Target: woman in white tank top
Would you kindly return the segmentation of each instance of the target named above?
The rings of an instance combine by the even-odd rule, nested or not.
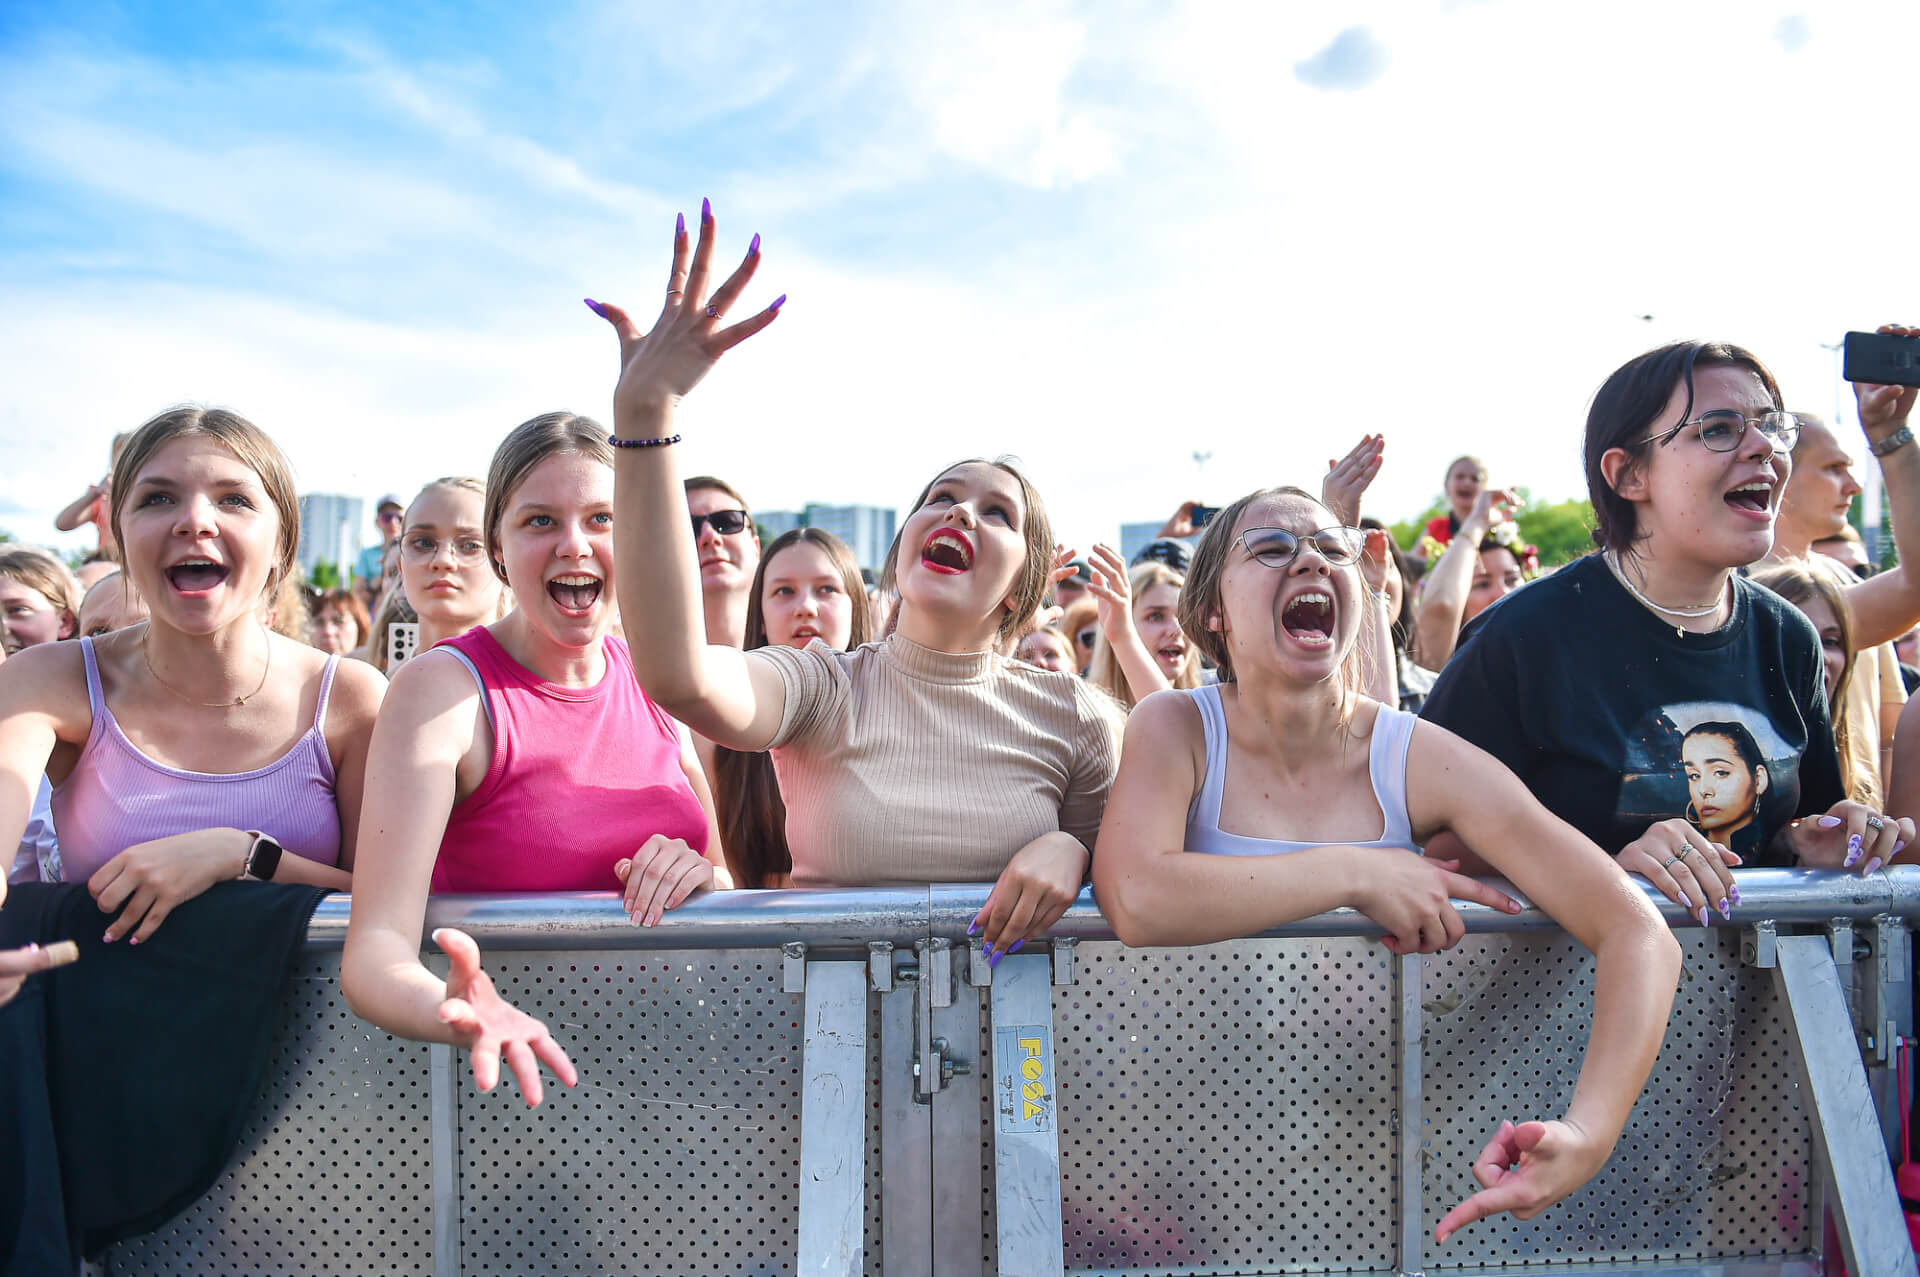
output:
[[[1361,695],[1361,636],[1386,620],[1357,571],[1365,535],[1338,522],[1320,502],[1296,488],[1257,491],[1216,515],[1195,554],[1181,604],[1181,623],[1221,672],[1219,686],[1153,694],[1133,710],[1093,864],[1094,890],[1120,939],[1138,946],[1205,944],[1259,933],[1283,923],[1345,906],[1362,912],[1388,932],[1384,942],[1395,953],[1436,952],[1460,941],[1465,928],[1449,897],[1517,911],[1509,897],[1418,852],[1441,829],[1456,833],[1596,954],[1595,1001],[1588,1055],[1567,1114],[1559,1120],[1504,1125],[1474,1163],[1482,1190],[1441,1219],[1437,1237],[1502,1210],[1526,1219],[1574,1191],[1604,1164],[1640,1092],[1663,1037],[1680,966],[1679,949],[1653,906],[1601,849],[1545,810],[1501,763],[1446,731]]]

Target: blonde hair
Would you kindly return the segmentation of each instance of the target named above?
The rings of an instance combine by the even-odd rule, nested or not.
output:
[[[1137,700],[1103,630],[1096,637],[1093,654],[1086,676],[1088,681],[1107,693],[1129,710],[1136,704]],[[1178,591],[1184,591],[1185,578],[1171,567],[1158,561],[1148,560],[1133,567],[1129,574],[1130,591],[1136,604],[1147,590],[1162,585],[1171,585]],[[1200,648],[1189,634],[1187,655],[1181,669],[1171,684],[1176,689],[1188,690],[1201,686]]]
[[[1844,589],[1836,580],[1799,562],[1781,562],[1754,573],[1751,579],[1804,611],[1804,605],[1816,597],[1825,601],[1835,617],[1848,660],[1829,698],[1830,720],[1842,776],[1852,800],[1877,809],[1882,798],[1876,742],[1858,742],[1846,699],[1857,663],[1852,614]]]
[[[295,575],[290,575],[282,580],[269,605],[264,611],[268,627],[278,634],[303,644],[309,644],[311,639],[311,620],[305,583]]]
[[[499,445],[490,465],[485,487],[484,527],[488,558],[496,575],[505,584],[507,578],[499,548],[500,529],[509,500],[534,468],[551,456],[572,452],[612,468],[613,454],[605,427],[589,418],[566,412],[552,412],[533,418],[514,428]]]
[[[71,630],[76,632],[82,595],[77,580],[65,564],[48,551],[30,546],[16,545],[0,550],[0,576],[25,586],[41,594],[56,612],[64,616]]]
[[[440,489],[470,492],[481,497],[484,501],[487,491],[485,480],[470,476],[444,476],[430,481],[422,486],[403,512],[403,521],[411,512],[412,506],[430,491]]]
[[[300,525],[298,497],[291,467],[279,448],[264,431],[240,415],[225,409],[181,406],[156,415],[136,430],[115,462],[111,481],[112,497],[110,525],[114,543],[124,545],[121,514],[138,475],[160,449],[178,439],[203,435],[216,441],[256,475],[278,515],[276,559],[263,592],[263,599],[275,599],[283,582],[292,574],[297,559]]]
[[[1039,493],[1010,456],[996,458],[968,458],[943,468],[923,489],[906,514],[908,519],[925,505],[935,486],[946,476],[963,465],[988,465],[1012,477],[1018,485],[1025,510],[1024,522],[1025,560],[1012,588],[1013,603],[997,626],[998,639],[1003,641],[1022,630],[1039,611],[1051,586],[1054,546],[1050,521]],[[903,547],[905,518],[888,551],[880,586],[883,592],[897,593],[898,563]]]

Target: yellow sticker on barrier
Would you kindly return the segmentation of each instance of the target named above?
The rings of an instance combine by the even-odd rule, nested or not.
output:
[[[1031,1025],[996,1028],[994,1061],[995,1065],[997,1123],[1003,1133],[1045,1133],[1053,1130],[1055,1099],[1053,1088],[1052,1027]]]

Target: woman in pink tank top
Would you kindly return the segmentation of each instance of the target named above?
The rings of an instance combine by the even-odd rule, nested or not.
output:
[[[611,453],[603,426],[557,412],[523,423],[504,440],[490,468],[484,517],[485,553],[518,604],[504,619],[445,641],[400,668],[376,729],[364,819],[376,849],[361,866],[342,966],[342,986],[355,1012],[392,1033],[467,1047],[478,1086],[492,1089],[504,1054],[530,1106],[543,1096],[536,1056],[572,1086],[573,1068],[540,1021],[503,1003],[479,968],[478,946],[458,930],[442,929],[434,938],[452,962],[445,982],[418,961],[419,936],[429,892],[620,890],[633,921],[649,926],[699,888],[726,883],[711,797],[687,733],[639,690],[624,641],[609,634],[614,622]]]
[[[368,667],[348,665],[267,630],[261,612],[295,564],[299,523],[292,472],[276,446],[257,426],[225,410],[182,408],[158,416],[137,430],[115,465],[110,518],[128,578],[150,609],[148,622],[79,642],[45,644],[20,653],[0,671],[0,846],[18,841],[40,774],[50,777],[65,880],[86,882],[105,917],[106,940],[146,940],[177,904],[251,868],[278,881],[350,887],[365,757],[385,681]],[[262,834],[289,853],[274,858]]]

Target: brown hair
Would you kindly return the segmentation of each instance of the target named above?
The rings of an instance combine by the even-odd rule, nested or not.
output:
[[[722,846],[741,878],[735,886],[753,888],[770,886],[777,876],[792,873],[791,855],[785,832],[787,814],[770,755],[762,751],[741,752],[717,745],[714,752],[713,796]],[[749,596],[745,646],[748,650],[768,646],[763,600],[767,568],[782,551],[803,541],[823,548],[839,573],[852,610],[848,652],[870,641],[871,619],[859,566],[850,548],[834,534],[805,526],[784,533],[769,545],[756,571]]]
[[[998,637],[1003,641],[1025,627],[1043,604],[1051,585],[1054,545],[1050,521],[1042,497],[1010,456],[989,459],[977,457],[960,460],[944,468],[924,487],[907,512],[908,519],[924,506],[938,482],[963,465],[977,464],[991,466],[1015,478],[1025,507],[1024,530],[1026,557],[1012,589],[1014,603],[997,627]],[[906,518],[902,520],[887,554],[880,586],[883,592],[897,593],[898,561],[902,551]]]
[[[371,638],[371,624],[365,605],[351,589],[342,587],[314,593],[308,600],[311,621],[317,622],[321,613],[330,607],[343,614],[355,624],[357,632],[357,640],[352,646],[357,647],[369,645]]]
[[[1138,702],[1103,630],[1096,637],[1093,656],[1086,675],[1088,681],[1107,693],[1129,710]],[[1166,564],[1148,559],[1134,566],[1129,573],[1129,584],[1132,596],[1136,603],[1146,590],[1162,585],[1171,585],[1184,594],[1185,578]],[[1201,685],[1200,649],[1189,634],[1189,648],[1185,662],[1172,684],[1175,689],[1189,690]]]
[[[1829,698],[1829,713],[1843,781],[1852,800],[1877,809],[1881,798],[1876,742],[1855,740],[1855,726],[1848,712],[1847,694],[1856,668],[1858,650],[1855,643],[1853,618],[1845,589],[1836,579],[1802,562],[1782,562],[1753,573],[1752,582],[1768,589],[1801,609],[1816,596],[1825,601],[1834,614],[1848,661]]]
[[[1301,499],[1331,514],[1317,496],[1295,486],[1261,488],[1224,507],[1208,524],[1194,552],[1180,601],[1179,616],[1184,632],[1216,668],[1220,684],[1236,681],[1225,630],[1212,628],[1209,622],[1222,614],[1221,581],[1231,549],[1241,535],[1234,528],[1254,503],[1279,495]],[[1371,661],[1371,645],[1357,636],[1341,665],[1339,677],[1349,713],[1360,688],[1365,686],[1366,665]],[[1374,607],[1365,607],[1362,614],[1362,626],[1379,623]]]
[[[81,595],[76,578],[66,565],[49,552],[32,546],[16,545],[0,550],[0,578],[12,580],[41,594],[55,611],[64,617],[70,633],[77,632]]]
[[[282,584],[293,572],[298,552],[300,521],[298,498],[292,470],[283,453],[265,432],[245,418],[226,409],[180,406],[158,414],[136,430],[114,463],[111,484],[110,526],[114,543],[123,546],[122,513],[137,476],[159,450],[177,439],[200,436],[214,439],[256,475],[279,516],[276,560],[263,592],[263,599],[275,599]]]
[[[1744,369],[1758,376],[1776,409],[1782,406],[1781,394],[1772,373],[1749,351],[1731,344],[1685,341],[1663,346],[1629,361],[1611,374],[1595,394],[1587,419],[1583,451],[1586,475],[1596,522],[1592,535],[1595,545],[1622,554],[1630,553],[1639,537],[1634,503],[1619,495],[1606,476],[1602,460],[1615,448],[1638,452],[1661,418],[1676,386],[1686,387],[1682,421],[1691,418],[1694,399],[1694,375],[1697,370],[1724,367]],[[1643,453],[1629,461],[1629,467],[1643,464]]]
[[[389,626],[398,623],[417,623],[419,618],[402,589],[396,588],[388,592],[370,623],[364,648],[366,660],[384,673],[389,671]]]
[[[488,557],[494,571],[502,582],[508,581],[499,549],[500,528],[508,501],[534,468],[552,455],[576,453],[612,468],[613,455],[605,427],[589,418],[565,412],[551,412],[526,421],[509,432],[494,454],[485,484],[484,526]]]
[[[730,484],[716,477],[707,475],[700,475],[687,478],[683,482],[683,489],[689,495],[697,491],[710,490],[722,492],[736,501],[749,516],[749,523],[751,527],[751,506],[741,494]]]

